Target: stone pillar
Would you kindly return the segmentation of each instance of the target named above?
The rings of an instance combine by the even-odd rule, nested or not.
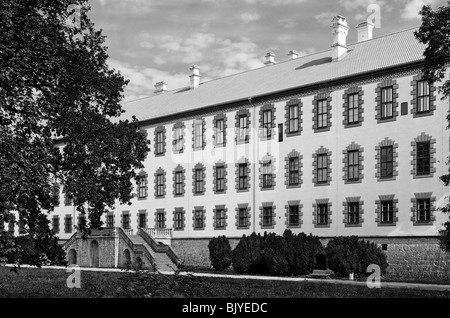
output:
[[[114,228],[113,235],[114,233],[114,267],[117,268],[119,267],[119,233],[117,228]]]

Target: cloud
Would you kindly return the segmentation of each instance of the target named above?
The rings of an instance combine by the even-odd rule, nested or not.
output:
[[[366,8],[371,4],[377,4],[380,6],[384,5],[386,3],[385,1],[369,0],[339,0],[339,4],[347,11],[352,11],[356,9],[357,8],[362,7]]]
[[[285,28],[289,29],[295,27],[297,25],[297,21],[296,23],[293,19],[284,18],[286,19],[281,19],[279,22],[280,25]]]
[[[405,20],[410,20],[421,19],[421,14],[420,16],[419,12],[424,5],[432,5],[438,2],[439,1],[433,0],[410,0],[412,1],[408,1],[401,14],[401,18]]]
[[[100,5],[104,10],[107,9],[117,12],[119,14],[123,14],[130,13],[136,15],[145,15],[153,11],[153,5],[152,1],[144,0],[129,0],[125,1],[121,0],[99,0]]]
[[[323,25],[328,26],[330,25],[333,17],[339,14],[335,13],[337,12],[324,12],[314,16],[317,22]]]
[[[156,56],[153,61],[154,63],[159,65],[166,64],[166,60],[165,60],[160,56]]]
[[[253,12],[246,12],[242,14],[241,14],[240,18],[244,23],[248,23],[256,21],[260,19],[260,15],[257,13]]]

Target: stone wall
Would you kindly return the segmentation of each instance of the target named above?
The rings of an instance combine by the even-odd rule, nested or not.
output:
[[[97,241],[98,245],[99,259],[99,263],[100,267],[114,267],[114,237],[107,237],[100,236],[96,237],[88,238],[85,241],[81,238],[77,238],[66,251],[66,257],[69,261],[69,252],[71,249],[75,249],[77,256],[77,265],[84,267],[91,267],[91,253],[90,248],[93,241]]]

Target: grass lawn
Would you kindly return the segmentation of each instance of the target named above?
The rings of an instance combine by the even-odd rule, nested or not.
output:
[[[144,296],[151,297],[224,298],[362,298],[390,298],[394,297],[407,298],[423,298],[427,297],[440,298],[450,298],[450,292],[390,288],[370,289],[364,286],[352,286],[341,284],[313,282],[261,281],[260,280],[188,277],[184,276],[158,276],[145,274],[97,272],[81,271],[81,289],[67,289],[66,281],[70,274],[63,270],[21,268],[17,274],[6,268],[0,268],[0,297],[55,298],[130,297]]]

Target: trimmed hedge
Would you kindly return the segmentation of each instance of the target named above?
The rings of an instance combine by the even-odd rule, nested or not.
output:
[[[220,237],[211,239],[208,245],[210,256],[211,264],[215,270],[219,271],[229,268],[231,264],[232,252],[230,244],[228,240],[225,236],[218,236]]]
[[[370,264],[375,264],[379,266],[382,274],[385,274],[388,266],[386,254],[372,242],[361,240],[356,236],[345,237],[341,236],[330,240],[325,250],[329,268],[339,275],[346,276],[353,272],[356,276],[366,276],[371,274],[366,272],[367,268]]]
[[[300,275],[310,274],[316,265],[316,256],[324,253],[324,249],[318,237],[301,233],[297,235],[292,234],[291,230],[286,230],[282,236],[265,232],[263,236],[254,233],[247,237],[244,235],[234,250],[232,256],[232,261],[234,272],[242,274],[268,274],[277,276]]]

